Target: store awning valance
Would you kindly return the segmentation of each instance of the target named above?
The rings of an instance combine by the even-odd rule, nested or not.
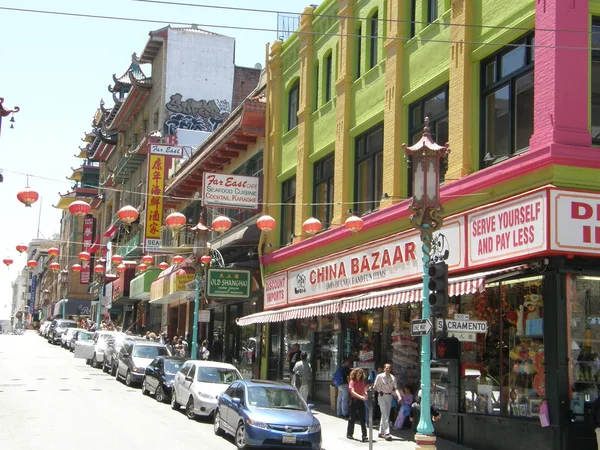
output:
[[[394,305],[422,301],[422,283],[397,288],[372,292],[364,294],[293,307],[288,307],[284,309],[273,311],[265,311],[237,319],[238,325],[243,326],[258,323],[270,323],[340,313],[348,313],[363,310],[375,309]],[[449,278],[449,296],[465,295],[484,291],[486,278],[497,275],[522,271],[528,268],[528,264],[499,269],[458,277]]]

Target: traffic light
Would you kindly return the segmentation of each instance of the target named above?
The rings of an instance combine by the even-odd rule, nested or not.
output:
[[[444,305],[448,303],[448,265],[444,262],[440,262],[431,265],[428,270],[428,273],[430,277],[429,286],[430,291],[429,300],[430,305],[435,306]]]
[[[438,361],[443,360],[449,360],[458,359],[460,354],[460,342],[457,338],[453,337],[441,337],[435,339],[433,353],[434,359]]]

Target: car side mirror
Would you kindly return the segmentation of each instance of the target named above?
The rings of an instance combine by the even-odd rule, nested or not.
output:
[[[241,399],[237,397],[233,397],[232,399],[232,403],[238,405],[242,404],[241,403]]]
[[[313,404],[309,404],[307,405],[310,410],[313,410],[315,407],[315,405]]]
[[[124,353],[123,352],[122,357],[127,358],[130,356],[129,353]]]
[[[193,380],[194,379],[190,376],[186,376],[185,379],[187,381],[192,382]]]

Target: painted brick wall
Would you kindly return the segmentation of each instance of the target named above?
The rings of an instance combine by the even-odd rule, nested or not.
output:
[[[234,70],[233,90],[232,101],[232,110],[236,108],[258,85],[261,71],[260,69],[241,67],[236,66]]]

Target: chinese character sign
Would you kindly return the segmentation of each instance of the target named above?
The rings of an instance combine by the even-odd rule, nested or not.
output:
[[[146,252],[155,252],[160,250],[161,240],[161,228],[163,212],[163,203],[165,172],[165,156],[150,154],[149,158],[147,186],[146,220],[144,246]]]
[[[84,218],[83,228],[82,251],[89,251],[89,249],[93,243],[94,235],[95,219],[89,215]],[[92,264],[91,260],[89,261],[84,261],[81,263],[82,267],[80,274],[80,284],[89,284],[91,276]]]

